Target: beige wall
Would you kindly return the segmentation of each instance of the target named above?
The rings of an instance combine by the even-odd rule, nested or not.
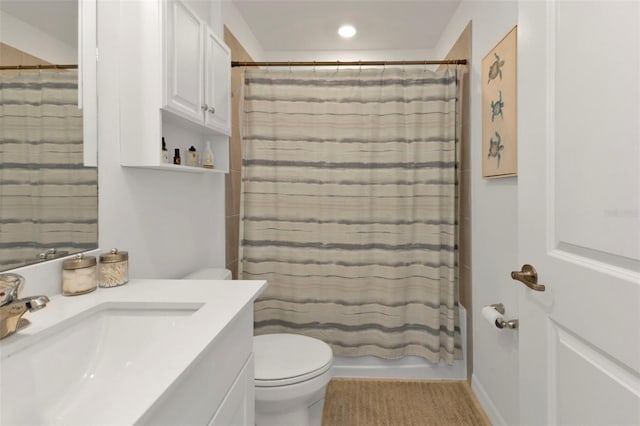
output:
[[[226,209],[225,215],[226,237],[226,268],[232,272],[233,279],[237,279],[238,275],[240,208],[240,196],[242,153],[242,144],[239,123],[241,89],[243,84],[244,67],[234,67],[232,71],[231,79],[232,113],[232,132],[229,143],[229,157],[230,171],[225,177],[226,195],[225,205]],[[227,27],[224,26],[224,41],[231,50],[232,61],[254,61]]]
[[[461,178],[459,188],[460,211],[459,222],[459,286],[460,302],[468,312],[467,317],[467,376],[470,381],[473,370],[473,328],[471,311],[472,307],[471,264],[471,210],[470,187],[470,120],[469,107],[470,103],[469,90],[469,66],[463,67],[463,74],[461,79],[460,102],[460,162]],[[471,63],[471,32],[472,24],[469,22],[444,59],[466,59]]]

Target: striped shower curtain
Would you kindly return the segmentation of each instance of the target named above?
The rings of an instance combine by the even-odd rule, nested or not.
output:
[[[36,261],[38,254],[52,248],[62,251],[75,252],[97,247],[98,215],[97,169],[83,166],[83,122],[82,111],[78,109],[78,76],[75,70],[31,70],[27,71],[3,71],[0,75],[0,271]]]
[[[337,356],[372,356],[390,359],[416,355],[436,363],[442,359],[449,363],[461,356],[458,320],[457,269],[457,152],[456,133],[457,77],[454,69],[439,73],[423,70],[379,69],[371,70],[294,71],[248,70],[244,78],[243,153],[240,272],[243,279],[267,279],[270,287],[255,305],[255,334],[286,332],[313,336],[330,344]]]

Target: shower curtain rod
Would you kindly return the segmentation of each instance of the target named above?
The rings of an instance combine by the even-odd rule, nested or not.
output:
[[[467,59],[458,59],[454,60],[433,60],[411,61],[329,61],[273,62],[253,62],[231,61],[231,67],[248,67],[252,66],[275,67],[285,67],[304,66],[308,67],[321,66],[377,66],[400,65],[438,65],[442,64],[463,65],[467,64]]]
[[[62,65],[52,64],[47,64],[45,65],[26,65],[4,66],[0,66],[0,70],[24,70],[45,69],[77,69],[78,67],[77,65],[69,64]]]

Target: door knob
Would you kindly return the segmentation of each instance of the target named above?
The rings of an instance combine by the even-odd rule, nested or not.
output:
[[[537,283],[538,276],[535,269],[532,265],[526,264],[522,266],[521,271],[511,271],[511,278],[521,282],[528,287],[535,291],[545,291],[545,286]]]

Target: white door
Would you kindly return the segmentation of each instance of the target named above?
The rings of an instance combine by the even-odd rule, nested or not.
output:
[[[521,288],[519,350],[521,423],[540,425],[640,425],[640,419],[640,17],[640,2],[542,0],[519,3],[518,53],[519,161],[518,167],[519,259],[537,268],[539,284],[547,286],[544,292],[531,290],[517,281],[512,282]]]
[[[187,118],[202,124],[204,111],[203,92],[203,23],[192,10],[181,1],[177,0],[169,0],[166,4],[165,37],[166,75],[165,94],[165,104],[168,109]]]
[[[205,102],[206,106],[205,121],[206,126],[226,134],[230,134],[230,86],[231,68],[230,50],[225,44],[218,40],[211,30],[207,29],[206,39],[205,68]]]

